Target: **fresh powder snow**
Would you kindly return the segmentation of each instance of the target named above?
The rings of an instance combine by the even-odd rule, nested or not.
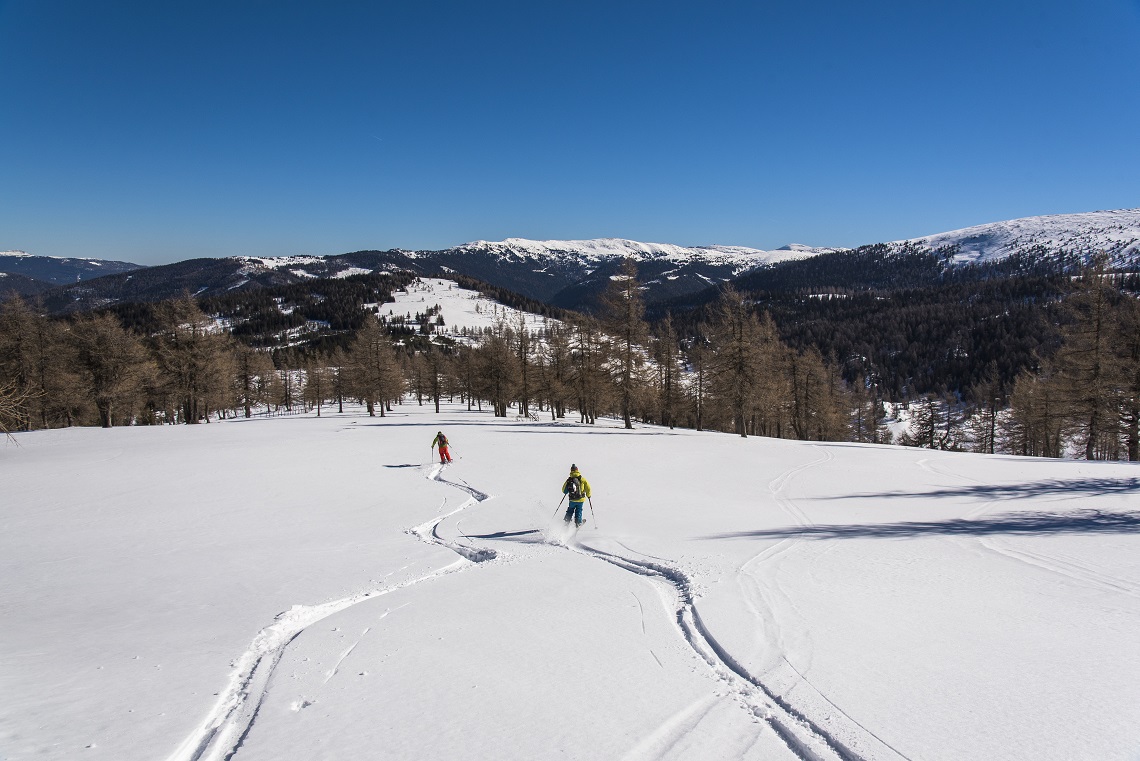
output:
[[[2,600],[0,754],[5,759],[280,759],[284,758],[649,759],[1135,759],[1140,752],[1140,474],[1136,465],[973,455],[855,444],[821,444],[658,428],[497,418],[453,403],[440,414],[407,401],[384,419],[353,412],[234,420],[194,426],[48,430],[18,435],[0,451]],[[594,487],[586,525],[574,535],[563,522],[560,487],[574,462]],[[449,435],[455,463],[442,468],[429,448],[437,429]]]

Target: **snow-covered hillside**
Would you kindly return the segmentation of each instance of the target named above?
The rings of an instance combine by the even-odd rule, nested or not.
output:
[[[533,258],[543,260],[560,261],[571,260],[589,262],[594,264],[630,258],[636,261],[666,261],[678,264],[692,262],[731,267],[733,274],[739,274],[756,267],[804,258],[838,249],[814,248],[795,244],[771,251],[735,246],[709,246],[687,247],[670,244],[640,242],[622,239],[564,240],[539,241],[517,238],[509,238],[500,242],[476,241],[457,247],[456,252],[472,251],[491,252],[505,259]]]
[[[907,243],[934,248],[957,244],[961,248],[954,261],[961,263],[996,260],[1020,252],[1044,254],[1067,253],[1086,257],[1105,252],[1117,265],[1124,266],[1140,262],[1140,209],[1121,210],[1031,217],[981,225],[895,243]]]
[[[394,302],[378,305],[371,304],[366,306],[379,308],[384,317],[401,316],[412,318],[418,313],[423,313],[438,305],[445,324],[435,329],[436,334],[458,338],[463,331],[482,331],[501,322],[513,328],[518,327],[520,316],[529,331],[537,332],[546,325],[548,319],[532,313],[520,311],[483,296],[479,292],[461,288],[453,281],[424,277],[406,290],[393,292]]]
[[[0,451],[0,617],[0,756],[6,759],[518,759],[1135,759],[1140,752],[1140,481],[1135,465],[970,455],[865,445],[819,444],[663,429],[504,419],[451,406],[438,416],[412,402],[383,419],[353,413],[230,421],[206,425],[54,430],[23,434]],[[593,485],[593,509],[579,534],[569,537],[560,518],[560,486],[572,461]],[[457,461],[441,471],[428,448],[437,429],[449,434]]]

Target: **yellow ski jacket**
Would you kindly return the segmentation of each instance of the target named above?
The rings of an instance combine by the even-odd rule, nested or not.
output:
[[[578,470],[573,470],[564,483],[562,491],[565,494],[569,494],[569,486],[570,478],[579,477],[582,487],[583,499],[577,500],[571,500],[571,502],[584,502],[586,498],[590,498],[592,496],[590,484],[581,474]]]

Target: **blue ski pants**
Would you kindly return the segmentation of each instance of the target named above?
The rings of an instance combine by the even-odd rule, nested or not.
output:
[[[580,525],[583,521],[583,508],[584,502],[569,502],[565,517],[566,522],[573,519],[575,523]]]

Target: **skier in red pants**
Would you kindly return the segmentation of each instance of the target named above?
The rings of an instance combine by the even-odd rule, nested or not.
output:
[[[438,448],[441,464],[448,464],[453,461],[449,452],[447,439],[441,431],[439,431],[433,441],[430,448],[434,449],[438,443]]]

